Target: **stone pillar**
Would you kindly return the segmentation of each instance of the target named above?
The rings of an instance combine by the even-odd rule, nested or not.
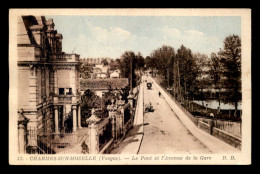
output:
[[[81,129],[82,128],[81,125],[81,108],[79,104],[78,109],[78,128]]]
[[[98,154],[99,150],[99,145],[98,134],[97,130],[98,132],[98,128],[96,124],[94,123],[90,123],[88,127],[89,127],[89,153],[92,154]]]
[[[29,97],[30,107],[35,109],[36,111],[37,101],[37,91],[38,93],[37,88],[37,68],[35,66],[31,65],[30,64],[30,69],[31,75],[29,81]]]
[[[58,78],[57,71],[55,68],[54,73],[54,91],[55,95],[58,95],[59,91],[58,93]]]
[[[23,124],[19,124],[18,127],[18,139],[19,153],[24,154],[26,152],[25,147],[25,126]]]
[[[98,127],[97,122],[100,121],[100,117],[99,119],[95,114],[95,110],[93,109],[92,109],[92,113],[91,117],[87,119],[89,134],[89,153],[92,154],[98,154],[99,152],[99,142]]]
[[[65,110],[66,106],[67,105],[63,105],[63,109],[62,120],[62,131],[65,132],[65,122],[66,108]]]
[[[54,106],[54,115],[55,129],[55,134],[59,134],[59,126],[58,113],[58,106]]]
[[[74,104],[72,107],[73,121],[73,132],[76,132],[77,128],[77,115],[76,110],[77,108]]]
[[[109,110],[109,118],[111,119],[112,129],[112,137],[115,139],[113,140],[117,140],[116,124],[116,112],[112,110]]]
[[[111,114],[111,118],[112,128],[112,137],[115,139],[113,140],[117,140],[116,129],[116,116],[113,112],[113,114]]]
[[[128,94],[130,95],[126,98],[128,98],[128,102],[129,102],[132,108],[133,108],[133,102],[134,96],[132,94]]]
[[[76,70],[74,66],[73,68],[71,68],[70,76],[70,80],[72,89],[72,94],[76,96],[77,95],[76,86]]]
[[[19,112],[18,110],[18,149],[19,153],[23,154],[26,153],[26,136],[27,138],[26,131],[27,124],[29,120],[30,119],[28,119],[23,115],[23,111],[22,108]]]
[[[121,130],[123,134],[125,134],[124,125],[124,109],[122,106],[121,111],[120,117],[121,125]]]

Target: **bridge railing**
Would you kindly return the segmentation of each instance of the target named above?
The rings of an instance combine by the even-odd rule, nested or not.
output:
[[[187,117],[190,120],[199,128],[208,133],[235,147],[239,149],[241,149],[241,136],[239,136],[239,134],[241,135],[241,124],[236,125],[237,130],[235,132],[234,127],[231,129],[232,125],[229,123],[220,123],[219,120],[213,119],[209,119],[209,121],[207,123],[204,118],[198,119],[200,118],[195,117],[188,111],[166,90],[158,83],[152,78],[150,77],[156,84],[157,85],[159,86],[162,94],[169,98],[178,106],[180,110],[184,112]],[[170,105],[171,101],[168,99],[167,103]],[[234,132],[238,133],[238,135],[234,135]]]
[[[189,119],[196,125],[198,125],[198,119],[197,119],[188,111],[171,95],[159,82],[156,81],[158,80],[151,78],[153,77],[149,77],[154,81],[155,81],[157,85],[161,87],[161,88],[169,98],[173,100],[179,107],[183,112],[185,112]]]

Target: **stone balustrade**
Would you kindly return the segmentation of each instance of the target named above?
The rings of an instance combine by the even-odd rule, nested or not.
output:
[[[89,130],[89,140],[87,144],[88,144],[89,148],[89,153],[92,154],[105,153],[110,151],[120,143],[124,138],[128,130],[132,127],[133,123],[134,115],[133,117],[133,112],[131,112],[133,109],[131,104],[133,99],[132,97],[129,97],[128,100],[129,103],[125,103],[125,101],[121,100],[122,99],[116,101],[112,100],[112,104],[107,106],[107,110],[109,111],[109,117],[104,119],[102,119],[98,118],[95,114],[95,110],[93,108],[91,117],[87,119],[88,126]],[[126,114],[131,114],[126,117],[125,113]]]

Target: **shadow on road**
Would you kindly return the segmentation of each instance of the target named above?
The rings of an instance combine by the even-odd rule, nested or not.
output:
[[[144,123],[143,126],[149,125],[149,123]]]
[[[120,143],[118,147],[112,150],[111,154],[121,153],[121,150],[122,152],[125,148],[127,146],[132,143],[138,142],[139,141],[137,137],[136,139],[136,135],[144,134],[143,133],[143,131],[138,130],[142,127],[140,126],[144,126],[141,124],[139,125],[137,125],[130,130],[126,135],[125,139]]]

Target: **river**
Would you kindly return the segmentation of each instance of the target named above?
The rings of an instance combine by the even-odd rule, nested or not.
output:
[[[218,109],[219,105],[219,102],[216,100],[206,100],[208,101],[203,101],[205,107],[207,103],[208,106],[206,107],[213,109]],[[235,109],[235,106],[233,104],[227,103],[226,104],[222,102],[220,104],[220,109],[223,110]],[[202,101],[198,100],[194,100],[193,102],[200,105],[204,105],[202,103]],[[238,104],[238,110],[242,109],[241,108],[241,104],[242,105],[240,101]]]

